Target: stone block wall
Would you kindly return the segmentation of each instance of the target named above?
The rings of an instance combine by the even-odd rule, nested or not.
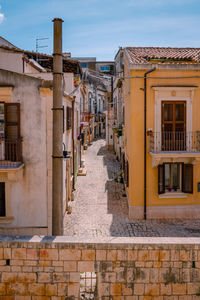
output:
[[[187,300],[200,299],[200,238],[109,238],[102,241],[63,237],[41,237],[37,236],[20,238],[6,236],[0,240],[0,300],[73,300],[78,299],[127,300],[148,300],[152,299],[159,300]]]

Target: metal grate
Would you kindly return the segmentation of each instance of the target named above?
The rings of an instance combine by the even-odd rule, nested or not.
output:
[[[97,294],[97,277],[96,272],[81,272],[80,275],[80,298],[81,300],[86,299],[90,300],[94,299],[98,299],[96,298]]]

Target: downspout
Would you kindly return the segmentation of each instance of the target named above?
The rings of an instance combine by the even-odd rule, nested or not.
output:
[[[148,71],[144,74],[144,218],[146,221],[147,213],[146,215],[147,205],[146,200],[147,182],[147,178],[146,174],[147,168],[147,157],[146,152],[147,148],[146,137],[147,127],[146,129],[147,119],[147,84],[147,75],[152,72],[155,71],[156,68],[154,66],[154,68]]]

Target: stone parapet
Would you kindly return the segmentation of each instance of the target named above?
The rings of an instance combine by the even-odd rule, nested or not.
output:
[[[1,236],[0,245],[0,299],[23,299],[30,300],[34,299],[59,300],[85,299],[89,295],[95,297],[87,299],[100,299],[104,300],[113,299],[123,300],[134,299],[140,300],[145,299],[159,299],[163,300],[170,299],[198,299],[200,295],[200,238],[109,238],[88,240],[76,237],[57,237],[33,236],[21,237]]]

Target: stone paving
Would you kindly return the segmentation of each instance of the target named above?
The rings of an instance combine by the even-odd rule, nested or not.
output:
[[[84,155],[87,174],[86,176],[79,176],[76,185],[75,200],[69,204],[72,208],[72,214],[65,214],[64,223],[64,234],[68,236],[78,236],[90,238],[99,237],[137,237],[152,236],[157,237],[161,236],[166,237],[200,237],[200,220],[131,220],[128,219],[128,211],[127,200],[123,184],[119,182],[121,171],[119,162],[115,160],[114,152],[106,150],[105,144],[105,140],[100,139],[93,142]]]

